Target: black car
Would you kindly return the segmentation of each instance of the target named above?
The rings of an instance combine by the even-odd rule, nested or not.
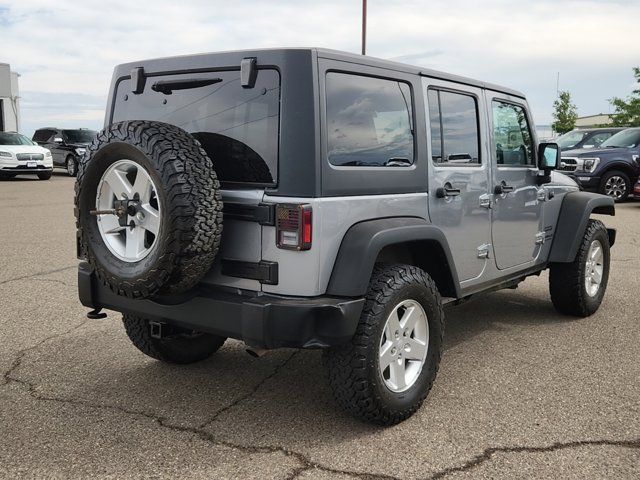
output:
[[[70,176],[76,176],[77,172],[78,159],[85,153],[87,145],[91,143],[95,137],[97,133],[96,131],[82,128],[76,129],[61,129],[53,127],[47,127],[36,130],[32,139],[40,145],[49,149],[52,153],[54,166],[64,167]]]
[[[624,127],[611,127],[608,128],[575,129],[557,138],[555,141],[560,147],[562,151],[569,150],[598,148],[603,142],[607,140],[613,135],[625,129]]]
[[[573,178],[584,190],[595,191],[613,197],[615,201],[624,201],[632,191],[633,186],[640,176],[640,128],[628,128],[612,136],[596,149],[583,149],[571,150],[563,152],[559,170]]]

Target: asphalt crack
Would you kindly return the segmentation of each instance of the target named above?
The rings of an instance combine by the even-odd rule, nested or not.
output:
[[[77,268],[77,265],[74,265],[51,270],[38,272],[31,274],[0,281],[0,285],[4,285],[4,284],[27,279],[43,275],[46,275],[60,272],[72,269]]]
[[[280,370],[292,360],[294,356],[298,354],[300,350],[296,350],[283,361],[280,364],[276,365],[272,372],[252,387],[250,391],[234,400],[234,401],[216,411],[212,416],[202,423],[200,424],[198,428],[202,429],[215,421],[219,416],[252,397],[263,385],[278,374]]]
[[[50,340],[64,336],[85,325],[89,320],[85,320],[65,331],[45,338],[30,347],[20,350],[9,368],[3,375],[4,385],[12,383],[20,386],[36,401],[56,403],[107,411],[134,416],[142,417],[155,423],[160,427],[180,433],[191,434],[214,446],[224,447],[247,453],[279,453],[296,459],[299,464],[298,468],[294,469],[288,479],[294,479],[309,470],[317,470],[332,474],[339,474],[365,480],[400,480],[399,478],[387,475],[337,469],[315,462],[302,453],[278,446],[259,446],[238,444],[218,439],[211,433],[203,428],[212,422],[223,413],[236,406],[256,393],[264,383],[275,376],[300,351],[295,351],[283,362],[276,366],[272,372],[258,383],[248,394],[244,395],[216,412],[212,417],[200,426],[193,427],[173,424],[164,417],[151,413],[127,408],[115,405],[102,404],[80,399],[66,398],[42,393],[37,390],[37,384],[14,375],[26,355]]]
[[[545,446],[522,446],[490,447],[485,449],[482,453],[477,455],[462,465],[441,470],[428,478],[432,480],[440,479],[455,473],[464,472],[474,469],[491,460],[495,454],[502,453],[544,453],[587,446],[609,446],[640,449],[640,436],[639,438],[628,440],[611,440],[607,439],[589,440],[581,440],[565,442],[558,442]]]
[[[80,328],[90,321],[85,319],[81,322],[62,332],[45,337],[36,343],[28,347],[22,349],[17,352],[12,363],[3,375],[3,381],[2,385],[8,385],[11,381],[20,382],[19,380],[12,376],[12,375],[20,366],[24,358],[27,353],[36,349],[51,340],[65,336]]]

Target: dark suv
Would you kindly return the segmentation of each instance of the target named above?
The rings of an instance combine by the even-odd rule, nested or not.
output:
[[[79,158],[85,153],[87,145],[91,143],[98,132],[84,128],[74,129],[61,129],[53,127],[47,127],[36,130],[32,139],[40,145],[50,150],[52,154],[54,166],[65,167],[70,176],[75,177],[77,173],[77,167]]]
[[[580,149],[589,149],[598,148],[603,142],[607,140],[613,135],[625,129],[622,127],[611,127],[608,128],[575,129],[557,138],[556,142],[560,147],[562,151]]]
[[[630,128],[617,133],[601,144],[600,148],[594,149],[576,149],[563,152],[560,170],[574,179],[585,190],[597,192],[611,196],[617,202],[625,200],[631,192],[634,184],[640,176],[640,128]]]

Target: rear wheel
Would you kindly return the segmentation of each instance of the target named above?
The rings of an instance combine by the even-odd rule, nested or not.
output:
[[[377,265],[373,273],[361,318],[354,337],[349,344],[329,349],[324,353],[329,372],[330,383],[337,402],[346,410],[356,417],[381,425],[391,425],[401,422],[413,414],[419,408],[429,391],[437,373],[442,347],[444,314],[439,293],[433,280],[423,271],[417,267],[405,265]]]
[[[41,180],[49,180],[52,176],[52,172],[50,171],[46,172],[42,172],[37,174],[38,178]]]
[[[129,314],[123,314],[123,321],[127,335],[135,346],[143,353],[152,358],[168,363],[187,364],[205,360],[222,347],[226,338],[210,334],[172,327],[169,334],[160,338],[156,338],[151,335],[151,328],[149,320]]]
[[[612,170],[605,173],[601,180],[599,191],[599,193],[612,197],[617,202],[621,202],[627,199],[632,187],[631,182],[627,174],[621,171]]]
[[[560,313],[583,317],[589,316],[597,311],[604,297],[608,281],[610,261],[610,250],[608,234],[606,228],[603,223],[597,220],[589,220],[587,228],[575,259],[572,263],[556,263],[551,265],[549,280],[551,298],[554,306]]]
[[[65,162],[66,169],[69,176],[74,177],[77,175],[77,163],[74,157],[70,155],[71,156],[68,156]]]

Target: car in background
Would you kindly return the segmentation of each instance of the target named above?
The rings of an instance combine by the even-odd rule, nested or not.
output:
[[[562,135],[554,140],[560,147],[562,151],[568,150],[583,149],[597,148],[605,141],[615,134],[625,129],[625,127],[608,127],[606,128],[576,129]]]
[[[86,148],[93,140],[98,132],[92,130],[83,128],[73,129],[63,129],[52,127],[47,127],[36,130],[32,139],[39,144],[51,150],[53,157],[53,162],[55,166],[64,167],[70,176],[75,177],[77,173],[77,167],[79,159],[84,155]]]
[[[36,174],[40,180],[48,180],[52,175],[53,165],[51,152],[47,149],[37,145],[27,137],[15,132],[0,132],[0,179],[6,179],[14,177],[19,174]]]
[[[639,199],[640,199],[640,180],[638,180],[635,185],[634,188],[634,196]]]
[[[617,133],[604,142],[596,149],[582,149],[563,151],[559,171],[572,177],[584,190],[593,191],[610,196],[617,202],[625,201],[631,193],[635,184],[640,176],[640,128],[628,128]]]

